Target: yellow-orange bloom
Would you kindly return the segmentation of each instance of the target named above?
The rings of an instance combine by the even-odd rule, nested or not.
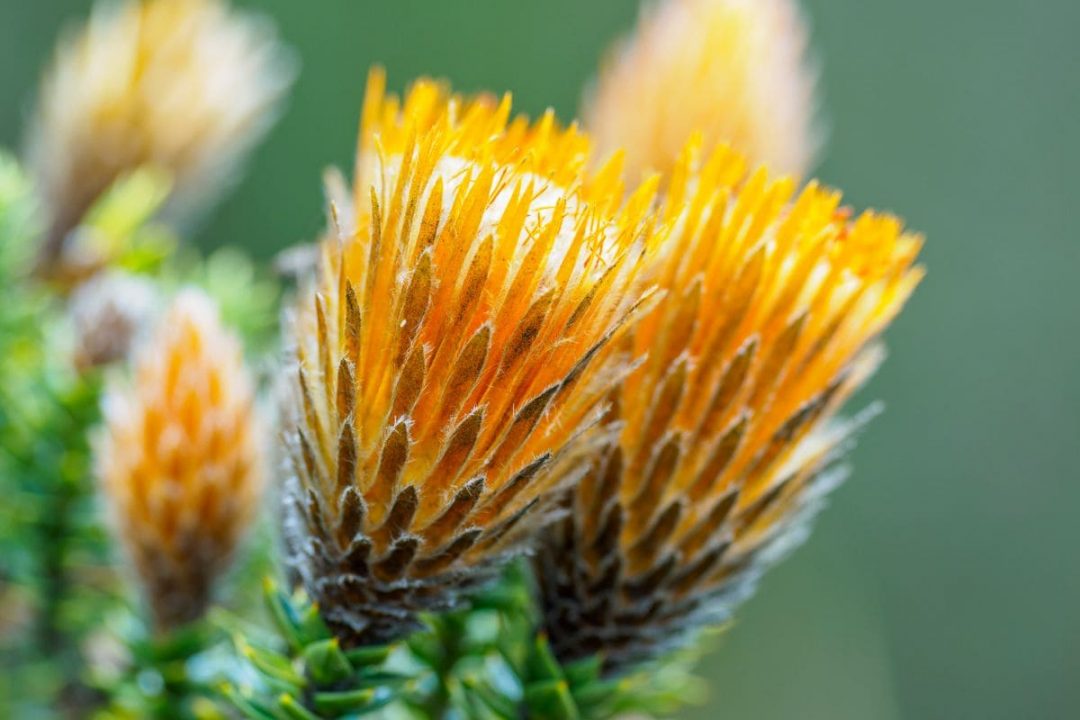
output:
[[[808,520],[838,477],[835,466],[854,424],[833,419],[837,408],[872,373],[881,358],[876,340],[899,310],[923,274],[913,264],[922,239],[903,232],[896,218],[870,212],[855,218],[839,205],[840,195],[811,183],[792,201],[793,182],[769,180],[764,171],[748,173],[742,159],[727,149],[718,150],[699,171],[691,172],[698,152],[692,147],[677,166],[661,213],[674,230],[652,257],[649,277],[667,291],[663,300],[636,327],[628,343],[631,354],[645,358],[614,395],[609,421],[621,424],[619,442],[599,456],[568,503],[571,517],[552,528],[537,562],[547,631],[557,655],[566,660],[601,652],[612,673],[661,654],[702,624],[722,621],[752,589],[759,575],[806,534]]]
[[[179,216],[213,199],[249,150],[266,131],[290,79],[290,64],[265,21],[231,10],[224,0],[127,0],[122,3],[99,3],[85,27],[63,41],[44,79],[35,116],[31,120],[27,161],[51,218],[45,259],[53,259],[69,230],[77,224],[91,204],[118,178],[148,164],[168,172],[175,185],[169,211]]]
[[[626,148],[628,176],[635,181],[643,172],[658,171],[666,175],[693,132],[701,131],[709,145],[728,144],[746,154],[756,164],[765,164],[775,171],[803,177],[810,171],[819,144],[815,91],[816,74],[807,61],[807,32],[795,0],[664,0],[646,7],[634,33],[615,48],[587,100],[584,113],[585,125],[604,154]]]
[[[448,609],[494,575],[546,518],[553,478],[545,471],[558,459],[569,468],[584,467],[605,396],[622,364],[595,358],[633,310],[652,190],[646,188],[616,214],[610,211],[623,200],[617,168],[580,180],[589,145],[575,130],[558,128],[549,114],[536,123],[510,118],[510,99],[466,101],[429,80],[416,83],[403,101],[384,94],[381,73],[372,74],[365,105],[356,186],[344,221],[336,208],[337,226],[350,228],[325,240],[315,290],[303,294],[292,326],[296,360],[284,420],[293,473],[287,485],[287,536],[292,565],[335,633],[347,644],[383,642],[418,627],[417,612]]]
[[[200,617],[210,601],[213,583],[227,567],[230,556],[257,509],[263,477],[252,383],[243,365],[240,343],[220,325],[216,308],[207,297],[193,290],[179,295],[136,361],[132,386],[111,388],[105,397],[105,427],[96,448],[99,479],[119,537],[133,564],[159,629],[171,628]]]

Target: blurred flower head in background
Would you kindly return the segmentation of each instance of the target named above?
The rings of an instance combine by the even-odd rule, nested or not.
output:
[[[658,657],[687,640],[700,626],[723,623],[752,590],[759,576],[807,533],[806,523],[839,477],[835,466],[856,424],[832,418],[845,399],[871,375],[881,358],[875,340],[897,313],[923,274],[913,264],[922,239],[904,232],[896,218],[869,212],[853,220],[838,194],[811,183],[793,200],[794,182],[769,180],[765,171],[749,172],[742,157],[723,147],[702,162],[699,148],[691,144],[677,165],[659,213],[675,230],[650,256],[648,277],[666,291],[658,306],[633,327],[628,353],[645,359],[613,395],[607,421],[619,428],[619,442],[593,457],[591,468],[568,501],[569,516],[551,530],[536,563],[546,629],[556,655],[565,662],[599,654],[612,673]]]
[[[586,98],[583,116],[585,127],[594,135],[601,158],[621,148],[626,153],[628,177],[635,182],[646,172],[669,173],[691,133],[701,132],[708,145],[729,144],[747,155],[754,164],[764,164],[779,173],[805,178],[812,168],[822,133],[817,123],[816,72],[807,57],[808,34],[801,12],[793,0],[665,0],[644,5],[636,30],[615,47]]]
[[[253,385],[245,369],[239,340],[220,325],[217,309],[207,297],[194,289],[180,293],[136,357],[132,385],[113,384],[104,398],[105,426],[96,443],[97,474],[120,541],[131,561],[159,629],[170,629],[200,617],[211,601],[213,586],[228,565],[232,552],[258,509],[264,474],[258,421],[255,415]]]
[[[365,102],[357,177],[347,222],[332,208],[334,231],[325,242],[316,286],[302,294],[291,330],[295,365],[284,415],[292,473],[287,485],[291,563],[334,631],[347,644],[385,642],[418,628],[418,612],[450,609],[493,577],[549,517],[554,461],[583,469],[599,438],[595,433],[605,395],[621,370],[619,362],[597,362],[597,355],[626,322],[640,298],[638,276],[649,229],[645,214],[653,195],[648,187],[625,205],[617,167],[595,175],[582,175],[590,145],[576,130],[557,127],[551,114],[534,123],[510,116],[509,98],[465,100],[430,80],[417,82],[403,100],[384,93],[382,73],[373,73]]]
[[[173,219],[181,219],[217,198],[241,161],[269,127],[292,76],[292,63],[266,20],[230,9],[223,0],[128,0],[118,3],[98,3],[86,25],[62,41],[43,82],[28,140],[28,164],[48,215],[48,233],[41,261],[47,274],[51,263],[57,262],[68,232],[75,227],[96,199],[121,177],[150,165],[172,178],[172,193],[168,207]]]

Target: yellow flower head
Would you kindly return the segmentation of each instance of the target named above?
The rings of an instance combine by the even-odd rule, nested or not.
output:
[[[466,101],[429,80],[417,82],[403,100],[384,94],[382,74],[375,72],[369,84],[360,139],[360,158],[347,229],[325,240],[315,289],[302,295],[293,325],[296,364],[286,405],[285,434],[292,458],[287,527],[291,564],[337,635],[348,644],[383,642],[417,628],[416,612],[453,608],[465,594],[491,578],[546,518],[553,477],[545,471],[557,460],[581,468],[618,363],[595,361],[635,303],[651,188],[640,191],[616,214],[610,210],[623,202],[617,167],[581,180],[589,142],[573,129],[558,128],[550,114],[536,123],[510,118],[509,98]]]
[[[224,0],[127,0],[121,3],[99,3],[85,27],[63,41],[44,80],[35,117],[30,121],[29,164],[51,221],[45,259],[51,259],[61,249],[66,233],[78,223],[91,204],[118,178],[147,164],[169,173],[175,189],[170,208],[174,215],[186,213],[214,198],[244,156],[268,128],[290,79],[290,63],[264,21],[231,10]]]
[[[845,399],[868,378],[881,358],[875,341],[899,310],[923,274],[912,265],[922,240],[903,232],[896,218],[870,212],[856,218],[839,205],[840,195],[811,183],[792,201],[793,182],[769,180],[764,171],[748,173],[741,158],[725,148],[716,151],[702,168],[695,170],[697,149],[692,146],[678,163],[661,214],[673,231],[652,257],[649,277],[667,291],[662,301],[637,325],[627,342],[633,355],[645,358],[614,395],[609,420],[621,426],[619,442],[597,457],[568,504],[573,515],[553,528],[537,561],[547,630],[556,653],[565,660],[601,652],[612,673],[659,655],[700,625],[723,621],[752,589],[758,575],[806,533],[806,521],[837,477],[834,465],[854,426],[832,418]]]
[[[625,147],[629,176],[633,179],[650,170],[667,174],[693,132],[701,131],[709,145],[728,144],[748,155],[753,162],[802,178],[810,171],[819,143],[819,132],[815,122],[815,73],[806,61],[807,31],[794,0],[664,0],[646,8],[634,34],[620,44],[605,64],[597,84],[586,101],[585,124],[604,154]]]
[[[251,381],[244,367],[239,342],[220,325],[216,309],[207,296],[188,290],[177,298],[137,360],[132,387],[112,387],[105,398],[105,428],[96,448],[98,471],[104,493],[121,541],[132,560],[158,626],[165,630],[198,618],[207,607],[214,582],[226,568],[230,556],[258,506],[263,477]]]

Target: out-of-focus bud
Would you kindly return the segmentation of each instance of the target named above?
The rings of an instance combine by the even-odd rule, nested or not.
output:
[[[97,470],[119,539],[131,560],[159,629],[170,629],[200,617],[208,605],[215,580],[223,573],[237,544],[258,506],[263,474],[252,382],[243,364],[240,342],[220,325],[217,311],[209,298],[194,290],[179,295],[137,358],[131,386],[111,386],[104,401],[105,427],[96,445]]]
[[[173,193],[167,210],[176,220],[217,198],[241,161],[269,127],[292,77],[291,62],[264,19],[231,10],[225,0],[131,0],[118,4],[101,2],[85,26],[62,41],[43,81],[37,109],[29,127],[28,163],[49,217],[48,233],[40,261],[45,265],[57,262],[68,232],[77,225],[94,201],[120,178],[143,166],[155,166],[173,178]]]
[[[817,101],[815,95],[816,73],[807,60],[807,31],[795,0],[664,0],[646,6],[634,33],[617,46],[604,65],[598,82],[587,98],[584,112],[585,126],[594,136],[602,157],[621,148],[626,152],[628,178],[635,181],[645,172],[658,171],[667,176],[684,145],[694,132],[701,132],[708,145],[729,144],[747,155],[756,164],[765,164],[776,172],[802,177],[810,172],[822,136],[815,119]]]

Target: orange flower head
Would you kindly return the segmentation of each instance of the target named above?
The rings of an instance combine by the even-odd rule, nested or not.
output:
[[[635,327],[625,350],[643,361],[613,395],[608,421],[620,428],[618,442],[595,456],[585,477],[567,501],[569,516],[551,528],[535,565],[541,585],[546,629],[556,653],[565,661],[600,652],[613,674],[660,655],[701,625],[722,622],[752,590],[759,576],[807,533],[807,522],[840,476],[836,464],[857,423],[835,419],[838,408],[873,372],[882,356],[877,338],[899,311],[923,273],[913,265],[922,239],[904,232],[896,218],[871,212],[855,217],[840,205],[840,195],[811,183],[793,199],[793,181],[769,179],[764,171],[748,172],[740,156],[722,147],[699,167],[697,146],[691,145],[677,165],[660,215],[672,233],[650,256],[649,275],[667,294]]]
[[[464,100],[433,81],[418,81],[402,100],[383,91],[383,75],[372,73],[362,121],[356,188],[332,212],[335,230],[324,242],[315,287],[302,295],[292,323],[295,363],[284,413],[292,473],[287,486],[287,534],[292,566],[336,634],[349,645],[389,641],[418,627],[417,612],[448,609],[495,575],[549,516],[554,479],[546,470],[556,462],[583,469],[596,437],[604,398],[622,367],[617,356],[596,360],[640,302],[639,279],[653,189],[645,187],[623,206],[618,167],[584,176],[589,142],[573,128],[559,128],[550,113],[537,122],[510,118],[509,98]]]
[[[182,216],[214,199],[249,150],[267,130],[291,78],[291,63],[265,21],[232,10],[225,0],[127,0],[98,4],[85,27],[62,41],[43,82],[35,115],[30,124],[28,163],[50,218],[49,234],[43,260],[55,260],[67,235],[98,197],[118,179],[146,165],[168,172],[174,184],[169,209],[173,216]]]
[[[646,7],[634,33],[615,48],[585,104],[585,124],[604,153],[625,147],[631,179],[649,170],[669,174],[681,150],[693,132],[700,131],[709,145],[728,144],[776,171],[802,177],[810,171],[821,137],[816,120],[816,74],[807,60],[807,29],[794,0],[664,0]]]
[[[105,428],[96,446],[98,474],[120,540],[131,559],[159,629],[169,629],[199,618],[208,606],[214,581],[225,571],[232,553],[258,506],[263,478],[257,421],[253,409],[253,385],[244,367],[239,342],[220,325],[216,307],[202,293],[187,291],[178,296],[135,362],[134,382],[128,387],[112,386],[105,397]]]

